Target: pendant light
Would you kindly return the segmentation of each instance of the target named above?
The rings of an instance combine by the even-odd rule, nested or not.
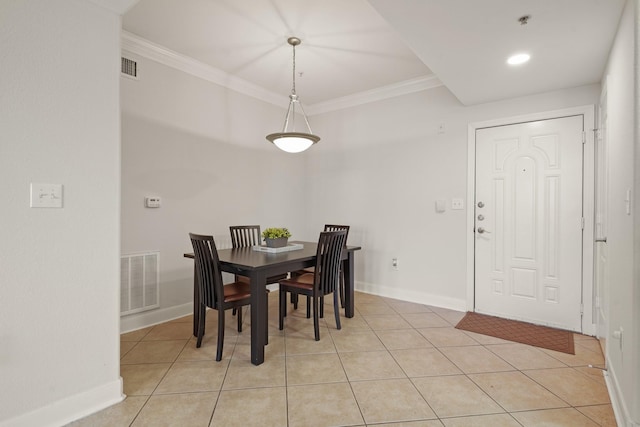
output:
[[[293,48],[293,82],[291,94],[289,95],[290,101],[282,132],[274,133],[267,135],[266,138],[280,149],[286,152],[293,153],[303,152],[321,139],[312,133],[307,117],[296,93],[295,80],[295,47],[301,43],[300,39],[296,37],[289,37],[287,41]],[[308,132],[299,132],[295,130],[296,109],[296,105],[298,105],[307,128]]]

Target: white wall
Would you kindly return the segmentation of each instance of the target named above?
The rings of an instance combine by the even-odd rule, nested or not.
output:
[[[449,205],[445,214],[435,214],[435,199],[465,198],[467,181],[467,125],[472,122],[596,103],[600,85],[589,86],[466,108],[444,87],[311,117],[313,128],[323,139],[307,152],[293,156],[277,150],[264,140],[264,135],[282,123],[283,111],[148,59],[132,55],[140,61],[141,80],[122,79],[123,137],[122,190],[122,253],[156,250],[161,252],[161,309],[123,317],[121,330],[126,331],[188,313],[191,308],[192,282],[191,262],[182,258],[182,253],[189,250],[188,231],[211,233],[224,243],[229,225],[256,222],[263,226],[282,225],[291,228],[295,238],[314,241],[325,223],[351,223],[349,242],[363,247],[356,257],[356,282],[360,290],[462,310],[466,309],[466,210],[452,211]],[[144,209],[144,196],[162,196],[162,209]],[[396,272],[390,267],[393,256],[399,258],[400,268]],[[277,196],[277,209],[273,209],[272,194]],[[439,125],[444,124],[445,134],[438,134]],[[266,165],[279,165],[276,170]]]
[[[634,166],[634,145],[637,151],[637,143],[634,139],[634,130],[637,125],[637,111],[634,107],[634,89],[638,71],[634,66],[634,59],[637,55],[637,48],[634,44],[635,8],[638,1],[630,0],[626,5],[609,59],[605,75],[607,84],[609,167],[608,222],[607,245],[609,253],[608,281],[609,285],[609,329],[606,344],[606,358],[614,393],[618,394],[620,415],[628,422],[632,419],[640,425],[640,367],[640,343],[637,338],[640,321],[640,306],[638,297],[640,293],[638,277],[634,277],[634,217],[626,211],[625,201],[628,190],[634,191],[634,167],[636,175],[640,169],[637,159]],[[624,330],[622,342],[612,337],[613,331]],[[636,211],[636,222],[639,217]]]
[[[141,77],[138,81],[122,77],[122,254],[160,250],[160,309],[122,317],[122,330],[126,331],[191,313],[193,290],[193,261],[182,257],[184,252],[192,252],[188,232],[214,235],[220,247],[229,246],[229,225],[258,224],[263,227],[283,226],[290,228],[294,239],[299,238],[305,222],[305,176],[303,156],[284,153],[267,141],[265,135],[281,128],[285,117],[286,97],[282,109],[237,93],[145,58],[136,57],[139,61]],[[144,196],[161,196],[163,206],[158,209],[144,208]]]
[[[119,373],[119,327],[118,310],[119,288],[119,107],[118,80],[120,21],[119,15],[85,1],[3,0],[0,7],[0,192],[3,196],[0,212],[0,419],[1,426],[35,426],[60,425],[121,400],[121,383]],[[31,209],[29,191],[31,182],[64,184],[64,207],[60,209]]]
[[[462,310],[466,310],[466,210],[451,210],[451,198],[467,198],[467,131],[469,123],[597,103],[599,84],[577,88],[470,107],[464,107],[445,87],[312,117],[314,129],[323,139],[314,152],[307,153],[308,175],[308,236],[325,222],[343,222],[353,225],[349,238],[350,244],[362,244],[363,250],[356,255],[356,279],[358,288],[378,294]],[[446,213],[435,213],[436,199],[447,199]],[[399,270],[393,271],[390,260],[396,256],[399,260]],[[445,133],[438,134],[439,124],[444,125]]]

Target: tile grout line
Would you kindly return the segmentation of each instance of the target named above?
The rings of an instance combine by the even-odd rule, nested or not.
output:
[[[523,425],[514,416],[514,414],[524,412],[542,412],[554,409],[572,409],[594,423],[599,423],[594,412],[593,417],[581,412],[578,408],[584,408],[610,405],[610,403],[572,405],[553,392],[542,384],[530,377],[526,372],[551,369],[565,369],[569,370],[574,374],[587,379],[595,384],[599,384],[598,379],[590,375],[582,369],[588,365],[580,365],[572,366],[560,359],[555,357],[551,354],[545,352],[546,355],[556,360],[563,366],[559,367],[528,369],[519,369],[507,361],[507,359],[491,350],[491,344],[478,342],[477,346],[481,347],[494,356],[514,369],[505,372],[518,372],[555,397],[568,406],[556,408],[543,408],[532,410],[525,410],[509,412],[501,405],[490,396],[474,381],[469,376],[469,374],[464,371],[445,354],[442,352],[441,348],[433,344],[426,336],[422,335],[416,326],[410,324],[411,328],[398,328],[398,330],[409,330],[413,331],[419,335],[446,360],[458,369],[462,375],[463,375],[477,387],[490,399],[509,416],[511,420],[515,421],[518,425]],[[374,329],[371,324],[367,321],[367,316],[376,316],[375,314],[365,316],[358,312],[359,316],[367,327],[366,331],[372,333],[381,344],[384,350],[399,367],[402,372],[435,415],[437,420],[442,423],[442,419],[457,418],[468,418],[485,414],[471,414],[463,416],[446,417],[440,418],[414,383],[414,379],[419,377],[411,378],[392,353],[392,351],[389,347],[379,336],[380,331],[389,331],[386,329]],[[166,378],[169,372],[178,363],[178,359],[186,347],[191,341],[191,337],[184,344],[175,358],[149,395],[147,395],[144,402],[133,418],[129,425],[133,425],[140,415],[160,385]],[[367,424],[363,414],[361,404],[356,398],[353,387],[353,383],[346,373],[342,353],[354,353],[352,352],[342,352],[337,349],[334,333],[333,334],[330,327],[327,335],[331,336],[331,341],[340,362],[342,370],[345,376],[362,418],[366,425],[376,425],[374,424]],[[209,419],[209,424],[213,423],[213,418],[222,394],[224,383],[228,377],[230,366],[234,356],[239,355],[237,345],[241,336],[236,334],[236,341],[227,365],[211,415]],[[283,337],[285,393],[285,414],[287,421],[287,427],[289,424],[289,404],[288,381],[287,360],[290,356],[287,352],[287,336],[286,333]],[[153,328],[151,328],[128,350],[121,355],[121,360],[134,349],[152,332]],[[383,304],[393,312],[406,320],[402,314],[392,304],[382,301]],[[438,313],[432,311],[426,313],[432,313],[449,325],[452,323]],[[592,351],[585,345],[584,350],[591,352],[584,357],[589,358],[590,353],[597,353]],[[498,374],[505,371],[478,372],[478,374],[488,373],[494,373]],[[329,327],[328,322],[325,317],[322,323],[324,326]],[[372,352],[377,350],[356,350],[356,352]],[[460,346],[445,346],[442,348],[455,347],[467,347],[462,345]],[[422,326],[422,329],[428,328],[429,329],[437,327]],[[434,375],[440,377],[444,375]],[[317,353],[312,352],[312,354],[321,354]],[[252,389],[257,387],[249,387]],[[475,341],[473,337],[470,338]]]

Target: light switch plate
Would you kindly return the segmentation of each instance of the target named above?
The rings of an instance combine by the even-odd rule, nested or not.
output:
[[[63,188],[62,184],[31,183],[30,188],[30,208],[63,208]]]
[[[437,199],[435,203],[435,209],[437,213],[442,213],[446,211],[446,201],[441,199]]]
[[[161,205],[161,198],[156,196],[153,196],[149,197],[145,197],[145,207],[150,208],[159,208]]]

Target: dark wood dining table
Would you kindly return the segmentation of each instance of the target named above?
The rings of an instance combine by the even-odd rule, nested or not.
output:
[[[299,243],[303,245],[302,249],[276,253],[257,251],[250,247],[218,250],[220,269],[225,272],[249,277],[251,289],[251,361],[255,366],[264,363],[264,348],[267,343],[268,326],[266,320],[267,307],[266,278],[298,270],[315,265],[317,246],[316,242],[296,242],[289,243]],[[354,316],[354,253],[362,248],[358,246],[347,246],[343,252],[344,292],[345,317],[350,318]],[[197,330],[200,302],[194,267],[194,309],[193,332],[197,336]],[[185,253],[184,257],[194,259],[193,253]]]

